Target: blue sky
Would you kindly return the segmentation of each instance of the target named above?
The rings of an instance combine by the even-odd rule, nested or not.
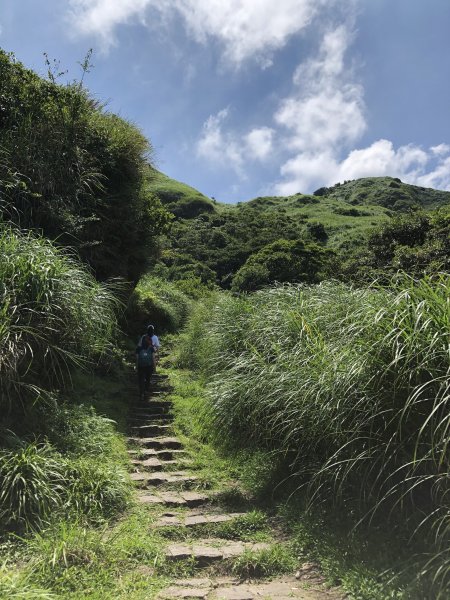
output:
[[[450,0],[0,0],[0,46],[41,74],[45,73],[43,53],[59,60],[71,80],[81,73],[77,64],[92,47],[94,66],[85,82],[93,95],[106,102],[108,108],[135,123],[153,143],[155,165],[169,176],[189,184],[223,202],[238,202],[262,195],[303,193],[356,177],[390,175],[418,185],[450,190]]]

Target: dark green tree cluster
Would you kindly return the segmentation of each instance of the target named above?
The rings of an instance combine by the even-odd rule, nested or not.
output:
[[[334,253],[311,241],[281,239],[267,245],[257,252],[251,255],[244,265],[240,268],[233,279],[232,287],[233,291],[254,291],[275,282],[298,282],[315,283],[324,277],[331,258]]]
[[[145,184],[151,147],[146,139],[135,126],[111,113],[91,97],[83,86],[83,80],[59,86],[54,69],[49,68],[49,79],[43,79],[17,62],[13,56],[0,51],[0,209],[3,220],[14,222],[22,228],[36,230],[60,244],[76,248],[81,258],[89,264],[99,279],[120,276],[136,281],[147,266],[157,247],[157,235],[165,229],[170,217],[157,198],[145,192]],[[89,56],[83,66],[83,75],[89,68]]]
[[[167,239],[167,248],[162,254],[159,272],[173,280],[196,277],[205,285],[216,284],[225,288],[230,288],[235,275],[251,256],[277,240],[298,241],[306,236],[302,221],[293,219],[280,212],[262,213],[250,207],[242,207],[238,212],[230,210],[199,215],[196,219],[185,220],[179,219],[173,224],[170,235]],[[317,245],[318,251],[322,249]]]
[[[438,210],[427,213],[423,212],[414,212],[393,218],[391,222],[378,229],[374,230],[357,256],[345,263],[343,270],[344,277],[363,279],[377,277],[382,279],[397,271],[404,271],[412,275],[419,277],[441,271],[446,272],[450,271],[450,210],[444,207]]]

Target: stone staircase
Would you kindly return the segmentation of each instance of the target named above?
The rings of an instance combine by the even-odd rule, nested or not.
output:
[[[189,457],[180,440],[173,436],[171,411],[173,403],[164,396],[169,390],[165,375],[157,375],[152,378],[152,390],[150,398],[135,404],[130,408],[129,423],[130,437],[128,438],[131,469],[131,478],[138,489],[138,498],[141,504],[151,507],[161,507],[164,511],[152,526],[163,531],[190,532],[199,532],[199,537],[187,535],[188,541],[168,541],[164,554],[166,564],[188,563],[199,575],[194,578],[178,578],[158,595],[158,600],[168,600],[177,598],[211,600],[325,600],[337,600],[342,597],[327,591],[308,589],[294,576],[279,577],[272,581],[243,582],[229,575],[232,561],[245,553],[262,551],[271,548],[269,543],[230,540],[211,535],[211,528],[243,517],[246,513],[232,512],[221,512],[212,501],[213,492],[198,491],[198,478],[184,468],[189,464]],[[200,536],[203,531],[208,532],[204,538]]]

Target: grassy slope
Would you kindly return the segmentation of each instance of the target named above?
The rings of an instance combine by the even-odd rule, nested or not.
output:
[[[403,183],[390,177],[374,177],[354,180],[329,188],[323,188],[325,194],[321,196],[298,194],[286,197],[262,197],[237,205],[236,210],[246,205],[252,206],[257,210],[266,212],[283,210],[292,218],[323,223],[329,237],[328,246],[339,248],[361,239],[370,229],[389,220],[391,215],[406,209],[408,205],[430,210],[450,203],[450,192],[441,191],[430,188],[424,188]]]
[[[293,219],[305,222],[305,228],[308,222],[319,222],[323,224],[328,234],[328,246],[336,248],[342,248],[357,243],[370,229],[389,220],[390,216],[411,206],[421,207],[427,211],[450,203],[450,192],[408,185],[390,177],[379,177],[358,179],[330,188],[323,188],[323,195],[297,194],[285,197],[261,197],[234,205],[219,203],[213,203],[205,196],[193,188],[170,178],[163,174],[155,171],[155,176],[149,186],[171,210],[176,210],[177,205],[194,200],[203,200],[205,211],[234,212],[250,207],[261,213],[280,211]]]
[[[199,212],[210,212],[214,211],[214,204],[209,198],[194,188],[188,185],[170,178],[164,174],[154,169],[150,168],[148,177],[147,190],[157,195],[163,204],[170,210],[177,214],[177,208],[183,205],[194,203],[200,208]],[[177,216],[188,216],[183,214]]]

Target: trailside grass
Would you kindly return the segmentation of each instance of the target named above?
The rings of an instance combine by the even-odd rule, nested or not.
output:
[[[223,293],[211,299],[193,317],[181,341],[180,357],[200,369],[207,382],[208,392],[202,414],[203,429],[211,442],[234,455],[240,449],[262,463],[265,452],[274,470],[267,472],[275,502],[284,486],[294,499],[303,498],[305,511],[325,506],[328,513],[340,513],[377,545],[378,527],[383,533],[387,548],[407,547],[410,553],[393,552],[395,586],[403,587],[402,598],[415,597],[446,598],[448,594],[448,529],[448,433],[450,297],[449,276],[444,275],[416,280],[405,276],[392,280],[390,288],[374,287],[356,288],[335,282],[325,282],[317,286],[286,285],[267,289],[244,298]],[[410,592],[403,585],[400,570],[408,572]],[[204,335],[197,336],[201,324]],[[389,560],[384,568],[390,572]]]

